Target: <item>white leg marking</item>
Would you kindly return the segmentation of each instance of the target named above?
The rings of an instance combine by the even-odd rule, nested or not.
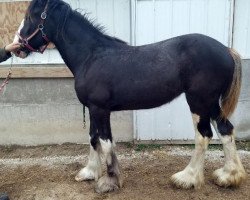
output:
[[[215,181],[218,185],[226,187],[231,186],[239,186],[246,178],[246,173],[238,155],[236,148],[234,134],[230,136],[226,135],[227,136],[222,136],[218,131],[217,133],[222,142],[225,156],[225,163],[224,167],[221,168],[216,170],[213,174],[215,179]],[[214,125],[216,130],[218,130],[216,125],[214,121],[213,124]]]
[[[102,147],[102,152],[108,168],[107,173],[108,174],[100,178],[97,184],[96,188],[96,192],[100,193],[104,193],[113,191],[119,189],[121,186],[122,188],[122,180],[120,177],[120,173],[119,164],[117,160],[116,156],[113,149],[113,145],[110,140],[104,140],[100,139],[101,149]]]
[[[204,176],[203,172],[204,164],[205,153],[207,149],[209,142],[209,138],[204,138],[199,132],[197,128],[197,126],[201,118],[197,115],[193,115],[193,119],[195,130],[195,151],[188,166],[182,171],[175,174],[171,177],[172,182],[178,187],[187,189],[193,187],[193,186],[197,189],[201,187],[204,183]]]
[[[100,139],[100,141],[102,152],[104,156],[104,158],[107,163],[107,165],[110,165],[112,161],[111,158],[111,154],[113,150],[113,145],[110,140],[104,140]]]
[[[96,180],[96,181],[101,177],[102,173],[101,161],[99,153],[99,151],[95,151],[91,145],[90,143],[90,153],[88,163],[86,167],[81,170],[80,171],[75,178],[77,180],[75,181],[92,180]]]

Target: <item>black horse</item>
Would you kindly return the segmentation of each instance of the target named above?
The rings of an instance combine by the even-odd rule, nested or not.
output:
[[[90,154],[87,166],[80,171],[76,177],[77,181],[96,179],[97,182],[96,192],[107,192],[120,188],[122,184],[121,172],[116,155],[113,148],[113,142],[110,123],[110,112],[115,111],[153,108],[170,102],[184,92],[192,114],[196,132],[196,146],[194,154],[189,164],[184,170],[173,175],[171,179],[176,186],[184,188],[194,187],[199,188],[204,182],[203,170],[204,156],[209,142],[212,137],[210,122],[214,125],[223,144],[225,155],[225,166],[214,172],[215,182],[222,186],[238,186],[245,178],[246,174],[236,151],[233,129],[233,125],[227,119],[234,111],[239,97],[241,82],[241,60],[238,54],[212,38],[199,34],[190,34],[177,37],[149,45],[133,47],[118,39],[104,34],[101,28],[92,24],[85,16],[71,9],[69,5],[60,0],[32,0],[25,17],[24,26],[20,33],[20,40],[23,44],[22,53],[26,52],[27,56],[32,51],[43,52],[49,40],[55,44],[66,64],[73,73],[75,80],[75,89],[80,102],[89,108],[90,118]],[[102,177],[100,153],[103,153],[107,166],[107,175]]]

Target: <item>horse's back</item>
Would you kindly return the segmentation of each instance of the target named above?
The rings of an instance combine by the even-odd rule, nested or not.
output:
[[[182,91],[192,90],[194,85],[198,86],[202,88],[208,87],[207,83],[210,83],[210,85],[211,90],[218,89],[218,87],[223,87],[222,85],[231,81],[234,70],[234,61],[229,51],[229,48],[211,37],[200,34],[187,34],[152,44],[137,47],[140,55],[144,55],[143,66],[147,71],[151,72],[152,79],[155,71],[155,75],[160,77],[165,76],[169,80],[181,81]],[[136,66],[139,68],[142,66]],[[211,85],[212,81],[214,85]],[[133,56],[137,57],[136,54]]]

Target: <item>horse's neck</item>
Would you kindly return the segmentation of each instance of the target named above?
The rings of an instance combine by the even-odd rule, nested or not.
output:
[[[59,37],[55,37],[53,42],[54,42],[62,57],[64,61],[74,75],[85,66],[84,64],[97,48],[109,46],[115,45],[115,41],[110,41],[107,36],[106,36],[100,32],[94,27],[87,23],[80,23],[76,16],[73,16],[68,19],[66,24],[64,33],[59,33]]]
[[[65,63],[74,75],[76,74],[78,69],[79,69],[81,64],[84,64],[84,60],[86,60],[86,59],[91,52],[87,49],[85,48],[83,52],[82,49],[79,48],[79,45],[71,44],[68,41],[68,43],[62,39],[62,42],[58,41],[59,42],[55,42],[55,44],[59,52]]]
[[[80,68],[81,67],[83,67],[84,63],[91,54],[92,53],[91,51],[93,44],[90,43],[90,41],[85,41],[84,36],[75,37],[73,42],[64,38],[60,36],[54,42],[63,59],[65,63],[69,68],[74,75],[75,75]],[[69,38],[69,36],[65,35],[65,38]]]

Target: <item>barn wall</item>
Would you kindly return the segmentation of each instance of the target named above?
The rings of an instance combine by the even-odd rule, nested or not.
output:
[[[0,109],[0,145],[7,144],[32,145],[45,144],[58,144],[67,142],[80,143],[87,143],[89,139],[88,131],[89,129],[88,110],[86,110],[87,124],[87,128],[83,130],[83,109],[75,94],[74,87],[74,81],[70,79],[12,79],[8,85],[7,89],[4,94],[0,96],[1,100]],[[118,113],[113,113],[111,119],[114,138],[117,141],[131,141],[133,129],[132,124],[132,112],[120,112]]]
[[[236,110],[233,116],[232,117],[232,121],[233,123],[236,127],[236,134],[237,138],[242,139],[246,139],[250,140],[250,92],[250,81],[249,77],[250,73],[250,60],[243,60],[243,65],[242,76],[243,74],[242,81],[242,87],[238,105]]]
[[[67,142],[84,143],[88,143],[88,127],[84,131],[82,128],[82,108],[77,99],[74,90],[74,84],[73,79],[67,78],[58,78],[56,79],[13,79],[9,84],[5,93],[0,95],[0,144],[12,144],[31,145],[61,143]],[[81,7],[84,12],[91,12],[90,18],[95,18],[107,28],[106,30],[110,35],[114,35],[128,42],[133,41],[134,44],[141,44],[156,41],[188,32],[201,32],[215,37],[226,45],[230,45],[231,32],[229,18],[233,14],[229,12],[229,3],[234,0],[162,0],[138,0],[140,6],[135,9],[137,17],[132,16],[136,23],[131,25],[130,22],[130,5],[134,6],[135,0],[67,0],[74,8]],[[232,118],[233,123],[236,125],[236,130],[238,138],[250,138],[250,116],[248,111],[250,108],[250,98],[249,94],[250,80],[247,75],[250,74],[250,60],[244,60],[243,65],[243,88],[237,110]],[[14,31],[8,24],[14,24],[16,30],[19,23],[22,19],[21,14],[25,9],[22,9],[27,2],[10,0],[0,0],[0,31],[2,44],[12,40],[12,36]],[[112,123],[114,138],[119,141],[131,141],[133,138],[133,112],[119,112],[112,114]],[[34,54],[29,58],[24,60],[14,59],[14,64],[27,64],[26,67],[34,67],[39,64],[46,64],[45,67],[54,67],[56,63],[64,66],[62,61],[56,50],[47,50],[44,55]],[[235,19],[235,27],[234,46],[247,59],[249,48],[241,48],[241,46],[247,45],[248,38],[240,35],[246,32],[247,25],[245,20],[239,20]],[[171,131],[172,127],[166,126],[165,121],[161,119],[157,122],[159,127],[165,127],[167,131]],[[177,12],[179,9],[186,20],[186,24],[181,23]],[[249,0],[236,0],[236,6],[241,1],[241,7]],[[155,133],[152,138],[148,135],[150,139],[156,139],[161,137],[160,133]],[[4,63],[0,67],[8,67],[10,60]],[[168,12],[165,11],[166,5],[172,3]],[[250,8],[248,5],[247,10],[242,18],[245,19]],[[141,35],[137,41],[132,36],[136,34]],[[221,26],[223,17],[227,23],[223,27]],[[221,10],[217,8],[225,4],[225,9]],[[192,135],[189,133],[188,137],[184,136],[183,139],[187,138],[192,139]],[[138,16],[145,17],[140,23]],[[239,11],[235,13],[236,17],[243,12]],[[197,18],[200,22],[198,25],[194,23]],[[206,18],[201,17],[204,12],[206,12]],[[149,125],[145,122],[144,130]],[[245,24],[242,29],[239,23]],[[156,2],[156,5],[152,7],[152,2]],[[221,16],[220,20],[214,16]],[[155,13],[156,17],[150,18]],[[6,30],[10,32],[5,35]],[[9,9],[2,8],[8,6]],[[201,6],[201,11],[197,8]],[[142,5],[143,1],[147,3]],[[173,13],[170,15],[165,15],[169,13]],[[191,19],[190,23],[187,19]],[[148,117],[155,117],[151,115]]]
[[[230,45],[231,23],[232,23],[231,16],[231,7],[233,7],[233,0],[136,0],[136,7],[136,43],[138,44],[142,44],[155,42],[188,33],[201,33],[215,38],[226,45]]]
[[[88,143],[89,138],[88,134],[89,126],[88,113],[86,110],[87,124],[87,128],[83,130],[82,126],[83,114],[82,107],[76,96],[74,88],[74,80],[71,78],[46,78],[44,79],[12,79],[8,85],[4,94],[0,94],[0,145],[7,144],[32,145],[60,143],[68,142],[81,143]],[[90,18],[96,19],[96,23],[101,23],[105,25],[107,33],[118,37],[130,42],[130,0],[66,0],[71,4],[73,8],[81,8],[82,13],[88,12]],[[1,38],[7,38],[1,42],[5,44],[12,40],[14,32],[17,28],[22,18],[25,11],[25,6],[27,3],[9,0],[8,2],[0,0],[0,29],[2,32]],[[112,122],[113,136],[116,141],[131,141],[133,138],[133,112],[118,112],[111,115]],[[47,50],[44,55],[35,54],[24,60],[14,58],[14,66],[19,67],[22,63],[28,68],[43,64],[48,68],[60,66],[64,66],[62,59],[56,50]],[[0,67],[9,67],[10,61],[2,63]],[[10,24],[15,24],[13,30],[9,28]],[[6,35],[4,34],[7,30],[11,33]]]
[[[230,29],[232,25],[231,12],[233,5],[233,0],[222,0],[218,1],[214,0],[136,0],[135,41],[135,45],[141,45],[156,42],[173,37],[185,34],[194,33],[199,33],[207,35],[216,39],[225,45],[230,46],[231,33]],[[184,94],[183,94],[171,103],[155,109],[135,111],[136,135],[135,138],[142,140],[168,140],[181,141],[192,140],[194,137],[194,129],[191,114]]]
[[[14,36],[24,16],[24,14],[29,3],[30,2],[25,1],[15,2],[16,3],[10,2],[2,2],[0,1],[0,47],[1,47],[7,44],[8,44],[13,41]]]
[[[94,21],[94,23],[104,25],[105,27],[104,31],[111,36],[115,36],[129,43],[131,38],[130,35],[130,0],[63,0],[70,4],[73,9],[77,9],[80,13],[86,13],[88,18]],[[23,18],[25,10],[26,5],[28,5],[29,1],[22,2],[17,1],[7,0],[7,2],[0,0],[0,5],[2,5],[4,12],[0,12],[0,17],[4,20],[0,21],[0,25],[5,23],[2,33],[9,32],[6,37],[3,33],[5,38],[4,42],[11,41],[19,25]],[[34,65],[39,64],[63,64],[64,62],[56,49],[50,49],[45,51],[43,55],[39,54],[34,54],[30,56],[24,60],[15,57],[13,60],[13,64],[30,64]],[[9,60],[1,64],[10,64],[11,60]],[[10,28],[10,24],[14,24],[13,28]]]
[[[250,1],[248,0],[235,0],[235,11],[234,32],[233,43],[233,47],[239,51],[243,58],[248,59],[250,59]]]

